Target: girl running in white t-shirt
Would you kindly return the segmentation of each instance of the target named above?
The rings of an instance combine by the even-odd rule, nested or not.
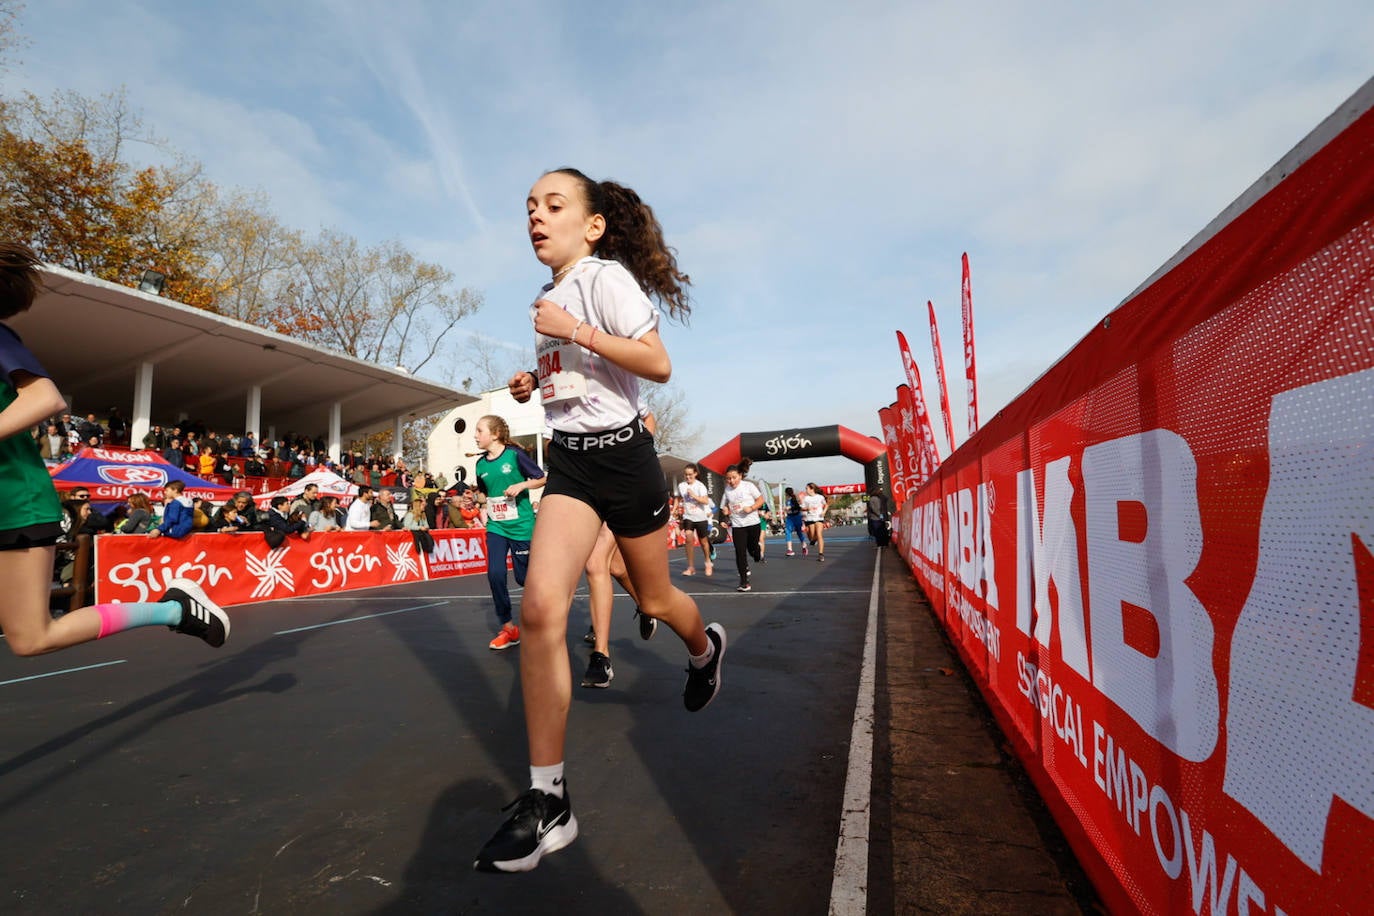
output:
[[[737,590],[743,592],[751,591],[749,560],[751,555],[755,561],[761,561],[759,541],[760,527],[760,511],[765,501],[757,486],[743,477],[751,462],[746,459],[738,465],[730,465],[725,472],[726,485],[722,499],[722,511],[728,516],[740,582]]]
[[[698,467],[694,464],[687,464],[683,470],[684,481],[678,485],[678,494],[682,501],[682,526],[685,533],[685,547],[687,562],[683,575],[695,575],[694,548],[700,545],[703,555],[705,576],[713,576],[713,565],[711,557],[709,536],[710,506],[711,499],[705,484],[698,479]]]
[[[801,502],[803,513],[803,520],[806,526],[807,536],[818,548],[818,561],[824,562],[824,541],[823,537],[825,513],[828,505],[826,500],[815,483],[808,483],[806,487],[806,493]]]
[[[530,309],[536,335],[537,373],[521,372],[508,382],[513,397],[524,403],[538,385],[552,434],[547,460],[548,479],[535,526],[522,605],[521,672],[532,786],[512,803],[510,816],[476,857],[475,868],[493,871],[524,871],[536,867],[542,855],[569,845],[578,834],[564,782],[564,747],[572,679],[566,637],[570,602],[604,521],[615,536],[643,613],[662,621],[682,639],[690,655],[683,703],[690,712],[704,708],[718,692],[726,635],[719,623],[705,627],[695,602],[671,583],[667,555],[668,489],[651,436],[641,420],[640,378],[665,383],[671,375],[671,362],[658,331],[659,313],[650,301],[651,294],[676,318],[688,315],[687,276],[679,270],[655,215],[633,190],[612,182],[596,182],[574,169],[560,169],[541,176],[527,195],[527,230],[536,257],[552,274]]]

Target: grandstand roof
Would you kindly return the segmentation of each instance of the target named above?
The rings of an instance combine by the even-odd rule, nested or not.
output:
[[[93,412],[102,417],[114,405],[131,419],[136,373],[142,363],[153,363],[151,422],[167,426],[182,415],[223,432],[243,432],[250,386],[261,385],[261,425],[278,433],[327,434],[331,403],[341,402],[343,439],[391,427],[396,417],[421,416],[446,410],[474,400],[470,394],[154,295],[56,267],[43,268],[45,290],[32,310],[8,321],[47,369],[78,415]]]

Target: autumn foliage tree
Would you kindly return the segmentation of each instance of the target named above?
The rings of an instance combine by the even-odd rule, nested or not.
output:
[[[178,218],[185,197],[197,193],[199,167],[183,163],[135,168],[121,158],[125,143],[142,136],[140,120],[128,112],[122,92],[91,100],[74,93],[60,93],[47,100],[28,93],[0,107],[0,234],[28,243],[44,260],[110,281],[133,286],[145,269],[155,269],[167,277],[166,295],[203,309],[213,305],[216,290],[202,276],[205,260],[194,222]]]

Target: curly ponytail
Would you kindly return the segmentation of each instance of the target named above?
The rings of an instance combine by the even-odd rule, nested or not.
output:
[[[576,168],[561,168],[553,171],[572,177],[580,184],[589,213],[603,215],[607,227],[596,248],[597,256],[619,262],[631,273],[647,294],[659,301],[673,318],[686,321],[691,310],[687,288],[692,280],[677,267],[676,250],[666,245],[661,225],[653,211],[633,189],[612,181],[595,182]]]

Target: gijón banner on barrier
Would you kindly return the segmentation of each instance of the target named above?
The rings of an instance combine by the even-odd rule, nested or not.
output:
[[[418,551],[408,531],[316,532],[307,540],[289,536],[278,548],[271,548],[261,533],[225,534],[196,534],[180,540],[111,534],[96,538],[96,595],[100,602],[130,602],[156,599],[175,577],[188,577],[200,584],[215,602],[227,606],[486,572],[485,530],[479,529],[445,529],[433,531],[434,550],[427,555]]]

